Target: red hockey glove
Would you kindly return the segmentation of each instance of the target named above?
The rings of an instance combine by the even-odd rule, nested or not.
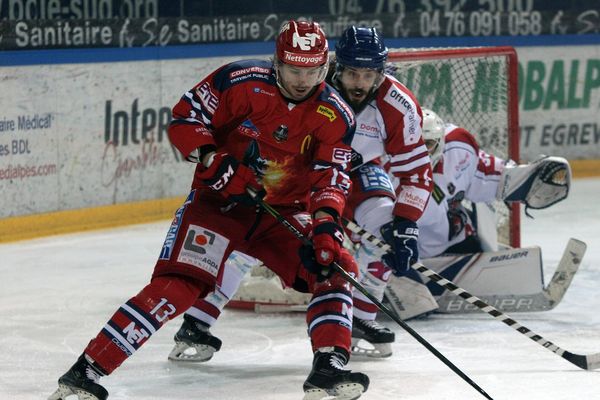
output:
[[[333,217],[328,216],[316,219],[313,224],[312,237],[315,259],[317,263],[327,267],[333,262],[339,259],[343,241],[343,232],[341,227],[335,222]]]
[[[214,156],[213,160],[209,167],[201,175],[203,182],[214,190],[218,192],[224,197],[232,202],[240,203],[246,205],[252,205],[256,204],[255,198],[248,193],[248,187],[256,194],[256,198],[262,199],[266,194],[265,190],[257,180],[253,171],[248,167],[240,163],[233,157],[227,153],[217,152]]]
[[[304,267],[310,272],[317,275],[317,280],[322,281],[332,276],[333,271],[330,267],[331,263],[338,260],[343,249],[342,245],[343,241],[343,233],[341,228],[330,216],[316,219],[313,225],[313,229],[311,234],[312,242],[312,246],[304,245],[299,250],[299,254]]]

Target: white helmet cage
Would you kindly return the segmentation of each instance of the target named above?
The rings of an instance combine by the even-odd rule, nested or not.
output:
[[[432,165],[436,165],[443,153],[445,141],[445,123],[436,113],[431,110],[426,108],[422,108],[423,118],[423,127],[422,131],[424,140],[430,156]]]

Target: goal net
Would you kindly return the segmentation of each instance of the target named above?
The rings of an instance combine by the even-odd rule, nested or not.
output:
[[[480,47],[476,48],[430,49],[394,49],[390,52],[388,71],[413,92],[421,106],[433,110],[446,122],[465,128],[475,136],[482,149],[489,153],[504,159],[511,159],[519,163],[517,56],[513,47]],[[518,204],[508,207],[502,202],[496,202],[491,206],[494,208],[499,245],[520,247],[520,225]]]
[[[392,49],[389,54],[387,72],[395,77],[412,91],[421,105],[434,111],[446,122],[465,128],[474,135],[483,150],[501,158],[519,161],[518,122],[517,56],[513,47],[479,47],[475,48],[429,49]],[[245,277],[240,290],[229,305],[253,309],[253,304],[258,304],[257,308],[268,312],[270,303],[273,311],[279,311],[278,305],[300,304],[307,304],[309,295],[290,297],[284,293],[274,293],[268,288],[279,288],[284,291],[292,289],[283,289],[277,277],[266,273],[263,266]],[[496,224],[497,239],[500,246],[520,247],[519,205],[506,206],[503,202],[497,202],[491,206]]]

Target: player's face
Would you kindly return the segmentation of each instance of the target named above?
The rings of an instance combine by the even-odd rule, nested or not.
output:
[[[424,141],[429,154],[429,155],[433,155],[440,143],[440,142],[441,141],[437,140],[428,139]]]
[[[373,69],[361,68],[344,67],[339,77],[339,81],[341,84],[344,97],[351,106],[355,108],[359,106],[367,97],[372,89],[378,85],[382,77],[382,73]]]
[[[312,94],[312,89],[323,81],[327,71],[327,66],[309,67],[301,67],[280,63],[277,70],[280,87],[284,96],[292,100],[299,101],[303,100]]]

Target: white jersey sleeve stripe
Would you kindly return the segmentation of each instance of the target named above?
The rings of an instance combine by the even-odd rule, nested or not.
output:
[[[392,156],[390,160],[392,163],[405,161],[418,155],[427,153],[427,149],[425,145],[421,145],[409,152]]]
[[[427,164],[431,162],[430,161],[429,157],[423,157],[415,160],[411,162],[406,164],[396,165],[391,165],[389,169],[391,173],[398,173],[411,171],[419,167]]]

